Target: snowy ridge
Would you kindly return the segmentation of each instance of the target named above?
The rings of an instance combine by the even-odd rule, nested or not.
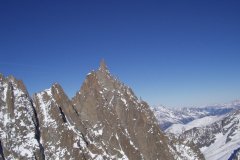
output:
[[[0,101],[1,106],[0,111],[0,136],[1,142],[3,146],[4,158],[7,159],[12,159],[24,157],[29,158],[29,159],[35,157],[36,152],[38,152],[39,148],[39,144],[36,138],[35,127],[35,123],[33,120],[34,114],[33,107],[27,93],[19,87],[20,83],[12,77],[7,77],[9,78],[4,79],[0,82],[0,86],[1,90],[0,95],[1,100]]]
[[[182,134],[180,135],[181,139],[187,143],[192,142],[196,144],[201,150],[207,160],[216,160],[220,159],[225,160],[223,159],[228,159],[234,151],[238,148],[239,148],[240,142],[240,122],[239,124],[240,116],[240,110],[237,110],[232,113],[230,113],[225,117],[215,122],[204,127],[194,128],[186,131]]]
[[[209,147],[201,149],[207,160],[208,159],[213,159],[211,160],[218,159],[227,159],[231,156],[232,152],[240,146],[240,125],[239,121],[240,119],[240,115],[239,111],[237,111],[238,113],[231,114],[220,122],[226,123],[227,124],[223,124],[222,132],[218,134],[215,135],[215,139],[214,143],[209,146]]]

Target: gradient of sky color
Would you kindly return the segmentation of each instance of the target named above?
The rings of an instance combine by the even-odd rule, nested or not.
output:
[[[23,80],[31,94],[50,87],[56,81],[60,83],[68,95],[72,97],[80,87],[87,73],[98,67],[101,58],[105,59],[112,74],[118,76],[124,83],[133,88],[136,94],[151,104],[162,104],[168,106],[188,106],[227,102],[235,99],[240,98],[240,0],[225,1],[221,0],[181,1],[124,1],[113,0],[65,1],[60,0],[56,1],[4,0],[0,2],[0,73],[7,75],[11,74]]]

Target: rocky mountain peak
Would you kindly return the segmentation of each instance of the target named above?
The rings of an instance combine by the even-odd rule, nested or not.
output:
[[[72,101],[77,112],[87,128],[93,131],[93,135],[97,133],[94,141],[100,145],[102,143],[107,144],[107,148],[106,152],[113,156],[113,155],[117,154],[117,159],[124,159],[124,157],[128,157],[130,159],[173,159],[170,150],[167,139],[160,130],[154,116],[147,103],[139,101],[131,89],[112,76],[108,70],[104,61],[102,61],[99,70],[95,72],[91,72],[87,77],[77,95],[73,99]],[[98,138],[102,139],[100,142]],[[101,133],[99,136],[98,132]]]
[[[104,72],[110,73],[109,72],[108,68],[104,59],[103,58],[100,62],[99,71]]]
[[[18,80],[12,75],[9,75],[7,78],[9,81],[14,82]]]
[[[172,145],[168,138],[160,129],[156,119],[148,104],[138,99],[130,88],[111,75],[103,59],[99,69],[88,74],[80,90],[72,100],[69,99],[60,85],[55,82],[50,88],[36,94],[31,98],[28,94],[22,81],[17,80],[13,77],[0,81],[0,160],[2,156],[8,159],[36,159],[40,160],[49,159],[78,159],[82,160],[91,159],[104,159],[108,160],[117,159],[127,160],[144,159],[151,159],[166,160],[179,159],[179,155],[187,148],[181,147],[176,150]],[[190,150],[188,146],[187,150]]]
[[[55,96],[59,96],[62,97],[62,96],[67,99],[68,99],[68,98],[60,84],[56,83],[54,83],[51,87],[52,94]]]
[[[0,76],[0,80],[4,81],[8,83],[9,83],[9,85],[13,86],[19,89],[22,89],[20,90],[26,94],[28,94],[26,87],[23,82],[22,80],[16,79],[13,75],[9,75],[9,76],[5,78],[2,74],[2,79]]]

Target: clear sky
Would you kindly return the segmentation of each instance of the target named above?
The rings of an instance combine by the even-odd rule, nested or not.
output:
[[[176,1],[169,0],[165,1],[137,1],[111,0],[62,1],[4,0],[0,3],[0,73],[7,75],[11,74],[23,80],[31,94],[50,87],[52,83],[59,82],[71,98],[80,87],[87,73],[98,67],[100,59],[104,58],[108,65],[111,73],[119,77],[124,83],[133,88],[136,94],[151,104],[162,104],[168,106],[188,106],[227,102],[240,97],[240,0],[204,0],[198,1],[194,0]]]

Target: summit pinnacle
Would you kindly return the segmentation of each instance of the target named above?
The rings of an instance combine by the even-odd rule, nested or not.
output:
[[[108,68],[106,64],[104,59],[102,59],[100,63],[100,65],[99,70],[104,72],[109,70],[108,69]]]

